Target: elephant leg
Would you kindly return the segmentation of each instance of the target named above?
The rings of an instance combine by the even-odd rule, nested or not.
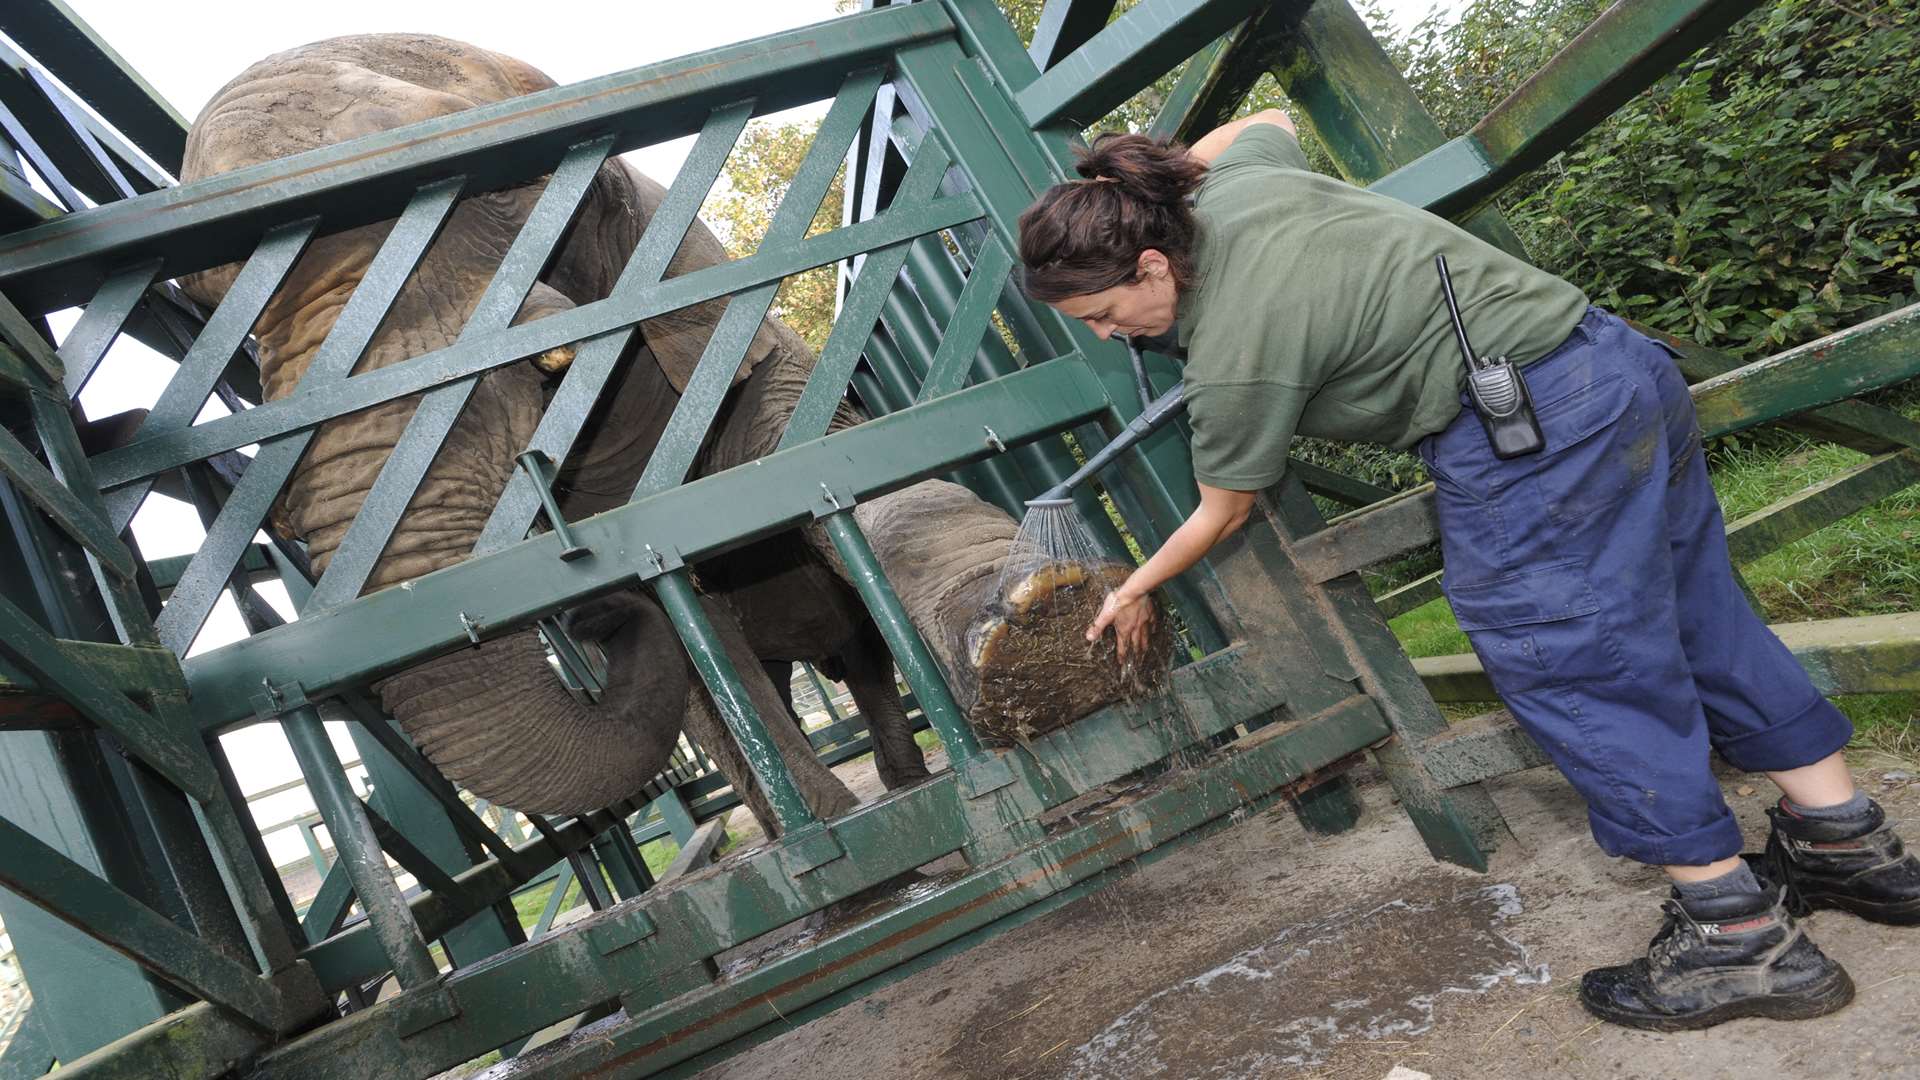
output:
[[[914,736],[895,683],[892,659],[876,626],[868,619],[840,655],[845,668],[845,681],[870,731],[878,776],[889,791],[914,785],[931,777]]]
[[[858,806],[858,799],[817,757],[812,746],[796,725],[782,721],[781,696],[752,652],[734,614],[721,601],[701,597],[708,618],[746,688],[749,700],[763,721],[764,728],[785,763],[798,792],[814,816],[823,820],[840,816]],[[708,751],[770,837],[782,831],[741,750],[724,724],[706,687],[696,680],[686,708],[688,733]]]

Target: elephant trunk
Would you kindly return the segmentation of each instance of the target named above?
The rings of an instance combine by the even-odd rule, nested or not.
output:
[[[382,702],[424,753],[454,782],[494,802],[528,812],[559,814],[595,811],[635,794],[666,762],[680,733],[672,723],[652,722],[650,703],[683,700],[689,689],[685,662],[678,654],[672,628],[657,607],[630,596],[625,621],[597,639],[584,619],[576,621],[577,638],[597,641],[608,658],[608,684],[598,703],[582,703],[556,678],[537,632],[523,631],[417,665],[380,684]]]

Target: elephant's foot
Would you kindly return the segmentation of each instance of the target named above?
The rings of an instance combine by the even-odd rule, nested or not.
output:
[[[969,717],[983,738],[1023,743],[1067,724],[1111,703],[1143,694],[1163,686],[1173,642],[1165,616],[1156,614],[1147,653],[1119,662],[1111,633],[1089,644],[1084,632],[1099,614],[1105,595],[1127,578],[1128,568],[1115,564],[1092,566],[1075,563],[1051,563],[1002,586],[997,597],[969,626],[966,638],[967,659],[978,681],[978,697]]]
[[[569,344],[550,349],[532,358],[533,365],[543,373],[550,375],[563,373],[569,368],[575,357],[575,345]]]

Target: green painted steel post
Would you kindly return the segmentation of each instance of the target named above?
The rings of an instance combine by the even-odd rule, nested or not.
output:
[[[819,676],[812,664],[803,662],[801,665],[810,683],[818,695],[824,709],[834,723],[841,722],[844,718],[834,703],[832,695]]]
[[[296,827],[308,851],[311,862],[316,872],[321,878],[325,877],[331,865],[318,841],[312,822],[301,820]]]
[[[655,800],[654,805],[678,844],[684,845],[691,838],[697,827],[686,804],[685,800],[678,791],[670,789]]]
[[[818,821],[798,790],[738,672],[707,617],[684,568],[674,568],[651,580],[655,593],[678,632],[728,729],[732,732],[784,831],[789,834]]]
[[[1272,74],[1350,182],[1365,186],[1446,142],[1445,133],[1423,107],[1408,82],[1347,0],[1317,0],[1280,44]],[[1527,258],[1524,246],[1499,211],[1489,208],[1460,223],[1465,229],[1518,257]]]
[[[280,723],[315,801],[334,839],[336,855],[343,863],[385,955],[402,987],[410,990],[431,983],[440,976],[407,903],[393,877],[365,809],[351,789],[316,707],[303,703],[281,714]]]
[[[871,547],[855,521],[849,506],[843,505],[835,512],[823,515],[820,519],[852,576],[856,588],[879,627],[897,663],[933,727],[946,746],[950,763],[956,767],[980,752],[979,744],[950,692],[926,644],[912,624]]]

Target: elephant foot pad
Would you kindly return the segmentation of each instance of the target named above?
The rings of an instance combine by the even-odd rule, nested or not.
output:
[[[1157,611],[1147,652],[1123,664],[1118,660],[1111,633],[1089,644],[1084,632],[1099,614],[1106,595],[1125,580],[1130,569],[1117,563],[1086,564],[1057,562],[1040,566],[997,589],[995,600],[968,626],[965,654],[978,681],[978,696],[968,717],[983,740],[1023,744],[1110,704],[1156,691],[1165,683],[1173,639],[1164,613]]]

